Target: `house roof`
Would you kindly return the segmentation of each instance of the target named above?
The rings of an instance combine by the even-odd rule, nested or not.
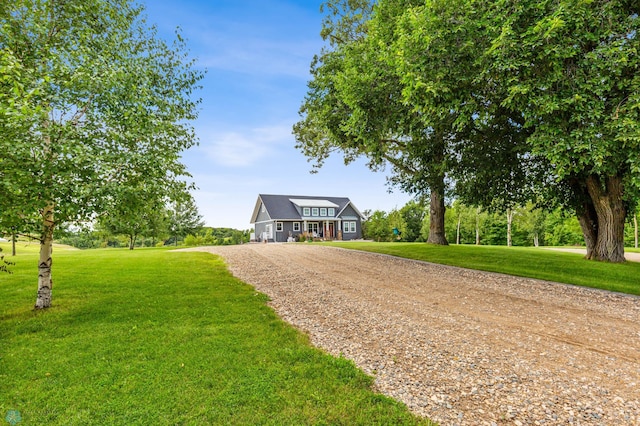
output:
[[[325,199],[296,199],[292,198],[288,200],[295,204],[299,207],[329,207],[338,208],[339,205]]]
[[[256,223],[261,205],[264,204],[267,214],[271,220],[302,220],[299,212],[296,206],[301,207],[331,207],[336,209],[336,216],[338,216],[350,205],[361,218],[365,218],[347,197],[306,196],[288,195],[259,194],[251,219],[250,223]]]

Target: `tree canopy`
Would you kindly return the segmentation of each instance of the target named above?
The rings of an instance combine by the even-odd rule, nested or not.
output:
[[[175,193],[187,188],[183,178],[189,174],[180,160],[180,153],[197,142],[190,121],[196,118],[198,100],[193,97],[202,75],[188,55],[184,41],[178,33],[172,46],[157,37],[155,27],[147,25],[142,8],[129,0],[88,0],[81,2],[60,2],[48,0],[17,0],[0,4],[0,66],[3,70],[0,85],[11,90],[0,96],[0,127],[3,131],[0,179],[4,195],[0,203],[2,222],[16,224],[20,231],[40,234],[39,289],[36,308],[49,307],[51,296],[51,242],[54,228],[64,222],[88,221],[107,211],[122,199],[123,189],[142,185],[157,194]]]
[[[636,205],[639,192],[640,93],[638,11],[634,1],[447,0],[379,0],[367,15],[358,14],[352,3],[333,0],[327,4],[346,9],[327,31],[354,34],[324,50],[313,64],[309,91],[301,109],[302,120],[294,127],[299,147],[309,157],[321,161],[333,151],[343,151],[346,161],[363,154],[375,169],[390,163],[392,183],[411,193],[442,193],[447,190],[469,203],[491,208],[509,208],[530,201],[549,206],[562,205],[574,209],[582,227],[589,258],[612,261],[624,261],[624,223],[630,205]],[[351,15],[367,20],[345,18]]]

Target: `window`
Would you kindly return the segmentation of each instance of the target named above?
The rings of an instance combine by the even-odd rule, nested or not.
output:
[[[317,208],[312,208],[312,216],[317,217],[319,214],[319,209]]]
[[[300,230],[300,223],[298,222],[294,222],[293,225],[293,231],[295,232],[299,232]]]
[[[335,209],[333,208],[328,208],[328,216],[334,217],[335,215]]]
[[[276,222],[276,231],[278,232],[282,232],[283,230],[283,223],[281,222]]]
[[[354,221],[347,221],[345,222],[344,223],[344,232],[347,233],[356,233],[356,222]]]
[[[263,204],[262,203],[262,207],[261,209],[262,213],[266,212],[266,206]]]
[[[307,232],[311,233],[314,236],[318,236],[319,228],[319,226],[317,222],[313,222],[315,223],[308,223],[308,227]]]
[[[327,208],[320,208],[320,216],[327,216]]]
[[[310,216],[310,208],[308,207],[304,207],[303,210],[303,216]]]

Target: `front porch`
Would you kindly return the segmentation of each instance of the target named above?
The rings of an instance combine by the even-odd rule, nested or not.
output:
[[[310,237],[314,240],[325,241],[338,240],[342,240],[341,220],[323,220],[321,221],[304,221],[303,229],[307,237]]]

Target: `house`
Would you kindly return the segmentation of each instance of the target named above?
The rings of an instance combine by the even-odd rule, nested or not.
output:
[[[280,242],[290,241],[303,233],[308,233],[314,237],[330,240],[350,240],[362,238],[362,222],[364,217],[348,198],[343,197],[300,196],[259,194],[255,206],[250,223],[254,224],[255,240],[259,241]]]

